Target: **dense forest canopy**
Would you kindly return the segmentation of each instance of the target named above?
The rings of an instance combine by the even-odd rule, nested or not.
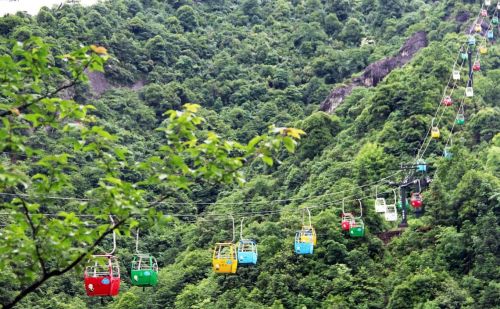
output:
[[[21,13],[0,17],[0,202],[0,306],[22,308],[491,308],[500,306],[499,257],[500,173],[500,72],[498,10],[496,2],[486,5],[487,1],[315,0],[209,0],[109,0],[85,8],[77,4],[42,9],[34,16]],[[393,66],[376,85],[354,88],[331,113],[320,112],[319,106],[331,92],[364,75],[365,68],[402,56],[401,48],[414,33],[423,33],[427,43],[403,67]],[[118,297],[87,297],[83,280],[84,267],[91,255],[111,251],[114,233],[117,237],[115,254],[120,264],[121,284]],[[236,275],[216,275],[211,267],[213,246],[233,239],[255,239],[259,258],[256,266],[238,266]],[[139,251],[154,255],[159,267],[158,284],[151,288],[136,287],[129,272],[136,249],[136,232],[140,230]],[[307,208],[318,239],[312,255],[294,254],[294,233],[308,223]],[[341,229],[342,212],[362,216],[365,228],[363,237],[352,237]],[[398,221],[388,221],[374,210],[376,195],[398,205]],[[400,199],[422,190],[423,211],[416,213]],[[481,61],[470,85],[468,61],[461,54],[469,49],[472,64]],[[426,160],[427,173],[415,172],[415,158]],[[479,23],[476,46],[468,45],[468,34]],[[398,228],[402,210],[408,210],[408,228]],[[440,139],[431,138],[431,122],[440,129]],[[413,182],[403,191],[397,186],[419,178],[422,183]],[[465,86],[473,86],[474,96],[465,96]],[[461,80],[452,80],[452,70],[459,70]],[[465,123],[458,124],[456,115],[463,114]]]

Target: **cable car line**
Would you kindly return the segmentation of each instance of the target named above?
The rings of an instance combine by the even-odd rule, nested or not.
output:
[[[183,205],[211,205],[215,204],[222,205],[230,205],[235,204],[233,205],[246,204],[254,204],[267,203],[267,200],[262,202],[153,202],[156,204],[160,204]],[[93,199],[81,197],[71,197],[49,196],[43,196],[43,199],[67,200],[84,201],[94,201]],[[38,197],[23,193],[12,193],[0,192],[0,196],[27,197]],[[355,161],[348,161],[344,162],[338,162],[347,165],[352,165]],[[281,201],[289,201],[290,199],[280,200]],[[307,199],[306,197],[302,199]]]
[[[475,24],[477,24],[478,21],[481,14],[481,11],[484,7],[484,2],[481,6],[481,9],[477,15],[473,25],[472,25],[469,31],[470,36],[473,32],[473,28]],[[443,99],[449,86],[450,82],[452,78],[452,74],[450,76],[443,92],[443,97],[442,95],[441,100]],[[419,150],[418,149],[417,155],[418,157],[418,154],[422,148],[422,146],[429,135],[431,128],[427,131],[427,135],[424,138]],[[438,112],[441,107],[441,102],[440,102],[436,111],[434,118],[437,116]],[[459,55],[460,57],[460,52],[467,43],[462,43],[462,47],[461,45],[459,51]],[[454,68],[458,61],[459,57],[457,57],[453,65],[453,69]],[[463,63],[462,61],[462,65],[463,67]]]
[[[431,132],[432,126],[431,126],[427,132],[421,145],[418,151],[417,150],[416,160],[422,159],[425,153],[425,151],[421,156],[420,153],[424,144],[428,137],[430,132]],[[469,31],[469,35],[472,35],[474,30],[474,26],[476,23],[477,24],[481,16],[481,12],[484,8],[484,2],[481,7],[481,9],[476,18],[474,22],[474,24],[470,29]],[[445,88],[442,100],[443,99],[452,78],[452,75],[451,75]],[[434,118],[436,117],[439,112],[439,111],[442,106],[441,101],[436,111]],[[494,11],[493,15],[497,14],[498,6]],[[463,43],[460,49],[459,54],[463,47],[466,43]],[[479,54],[479,52],[476,52],[476,61]],[[453,66],[454,69],[458,59],[458,57]],[[439,120],[440,120],[444,113],[444,110],[439,118]],[[461,66],[460,68],[461,70],[465,61],[463,61]],[[468,83],[470,82],[471,78],[469,75],[469,79]],[[430,142],[430,140],[426,147],[426,150]],[[489,30],[491,25],[491,21],[488,29]],[[484,38],[484,35],[480,37]],[[456,83],[454,83],[454,86],[456,86]],[[438,125],[440,121],[437,122]],[[470,48],[469,46],[468,49]]]
[[[205,217],[221,217],[225,219],[230,215],[233,215],[239,217],[250,217],[257,216],[278,214],[286,212],[296,212],[296,209],[281,208],[283,209],[271,210],[265,210],[252,212],[228,213],[210,213],[198,215],[188,214],[171,213],[171,214],[166,213],[165,216],[168,217],[192,217],[206,221],[220,221],[220,219],[212,218],[208,219]],[[348,199],[353,199],[360,200],[371,199],[372,195],[367,193],[367,194],[356,195],[346,196],[341,199],[320,203],[316,203],[315,206],[308,206],[304,208],[299,208],[299,210],[307,208],[310,209],[316,209],[335,205],[336,204],[340,204],[343,200]],[[46,216],[57,217],[62,215],[59,213],[33,213],[29,215],[36,216]],[[85,214],[75,214],[74,217],[95,217],[99,215]],[[378,194],[382,195],[387,194],[393,192],[393,190],[389,190]],[[7,213],[3,212],[5,213],[0,213],[0,216],[9,216],[13,214]],[[148,215],[142,215],[138,214],[131,217],[145,217]],[[182,222],[190,222],[188,220],[184,221]]]
[[[447,140],[445,145],[445,149],[446,149],[448,145],[452,142],[452,140],[454,133],[454,129],[457,123],[458,122],[454,121],[451,128],[450,133],[451,133]],[[455,116],[455,119],[457,119],[460,113],[464,110],[465,98],[465,96],[462,100],[460,105]],[[492,19],[490,22],[487,30],[486,33],[489,33],[490,30],[492,30],[494,24]],[[485,46],[489,38],[486,37],[483,42]],[[498,11],[498,6],[493,14],[495,16],[496,16]]]
[[[431,125],[426,136],[425,135],[424,141],[421,146],[421,147],[417,153],[416,160],[422,159],[425,155],[425,153],[432,140],[432,138],[431,137],[428,141],[427,138],[433,127],[432,123]],[[439,127],[439,124],[447,109],[443,108],[441,112],[435,125],[437,127]],[[440,104],[433,119],[435,119],[435,118],[439,112],[439,111],[443,106],[440,101]],[[456,83],[454,83],[454,86],[451,91],[450,96],[451,97],[454,92],[456,88]],[[479,58],[479,54],[477,52],[476,56],[476,60]],[[464,60],[460,68],[461,70],[465,62]],[[470,75],[468,80],[467,85],[470,81]],[[423,145],[425,145],[425,147],[423,151],[422,150]],[[450,80],[452,77],[452,75],[450,75]]]
[[[416,161],[421,160],[424,156],[432,140],[433,139],[429,139],[426,144],[425,142],[429,134],[429,133],[432,128],[432,126],[431,126],[427,133],[427,134],[424,139],[424,142],[418,152],[416,157]],[[436,127],[438,127],[441,120],[445,113],[446,109],[443,109],[436,123]],[[457,114],[459,113],[461,109],[463,109],[464,105],[464,101],[466,96],[464,96],[462,101],[459,107],[459,111]],[[478,61],[480,58],[480,52],[476,51],[475,61]],[[470,84],[472,80],[472,76],[470,74],[468,79],[467,84]],[[436,110],[436,115],[437,115],[441,106]],[[425,147],[423,151],[421,153],[422,147],[425,143]],[[452,94],[455,88],[453,88],[451,94]],[[454,123],[453,126],[455,125]]]
[[[477,26],[481,15],[485,16],[483,10],[483,4],[479,13],[475,20],[474,24],[469,31],[467,42],[462,44],[459,51],[459,55],[462,59],[459,70],[455,70],[458,62],[458,57],[454,62],[451,74],[443,92],[443,96],[436,110],[430,126],[426,133],[424,138],[421,143],[414,159],[417,169],[410,170],[406,176],[404,181],[400,184],[400,191],[403,219],[400,226],[407,227],[406,216],[407,203],[406,202],[407,186],[413,186],[416,171],[425,173],[427,164],[423,159],[432,140],[440,137],[439,126],[444,118],[447,110],[446,106],[452,106],[452,96],[456,88],[458,90],[458,81],[460,81],[460,73],[467,59],[469,63],[469,72],[464,95],[461,100],[456,114],[453,120],[452,128],[444,149],[444,156],[449,159],[452,154],[446,149],[452,141],[454,127],[459,121],[462,125],[465,121],[463,113],[459,118],[460,112],[464,111],[466,97],[473,97],[473,79],[475,71],[480,71],[480,56],[487,53],[487,45],[489,33],[493,19],[490,22],[488,27],[483,36],[482,27],[477,30]],[[421,189],[415,189],[419,192],[412,192],[411,197],[411,205],[414,207],[417,217],[422,214],[423,210],[422,205]],[[473,31],[480,32],[479,49],[476,49],[476,40]],[[433,180],[428,177],[417,180],[419,184],[421,179],[426,186]],[[500,4],[499,2],[493,15],[496,17]],[[465,44],[468,44],[467,49],[467,54],[462,52]],[[451,88],[450,95],[446,97],[447,91]],[[472,54],[475,50],[475,56],[473,60]],[[419,177],[425,177],[422,173]],[[452,79],[455,81],[450,85]],[[499,19],[496,19],[497,24]],[[474,59],[474,65],[472,64]]]
[[[306,197],[301,197],[284,199],[280,199],[261,201],[223,202],[171,202],[165,201],[155,202],[151,202],[147,205],[156,204],[181,205],[245,205],[264,204],[274,202],[291,202],[296,201],[309,200],[315,198],[334,196],[342,193],[349,192],[354,190],[372,186],[379,183],[380,183],[397,175],[402,171],[398,171],[376,181],[372,182],[359,186],[355,186],[350,189],[317,195],[313,195]],[[86,198],[69,197],[49,196],[45,196],[41,198],[47,199],[64,200],[71,200],[87,202],[88,201],[98,201],[98,200]],[[23,193],[16,194],[14,193],[10,193],[0,192],[0,196],[5,196],[35,198],[39,196],[35,196]]]

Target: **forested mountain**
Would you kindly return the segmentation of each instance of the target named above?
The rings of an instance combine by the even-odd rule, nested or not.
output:
[[[43,9],[35,17],[21,13],[0,17],[0,189],[0,306],[24,308],[500,308],[500,108],[499,5],[487,1],[359,0],[208,0],[108,0],[87,8],[77,4]],[[121,277],[120,293],[115,297],[88,297],[88,284],[84,284],[84,268],[91,255],[111,252],[114,232]],[[212,268],[212,253],[215,243],[252,239],[258,244],[258,262],[251,266],[238,265],[235,275],[216,274]],[[158,285],[145,288],[134,286],[130,273],[139,228],[138,251],[154,255],[159,265]],[[318,236],[312,255],[294,253],[295,232],[310,222]],[[341,228],[342,213],[353,213],[358,227],[361,218],[365,228],[363,237],[355,237]],[[376,196],[398,206],[398,221],[389,221],[374,209]],[[424,200],[421,208],[405,204],[403,200],[420,191]],[[408,227],[398,227],[403,210],[408,210]],[[473,88],[473,96],[466,95],[466,87]]]

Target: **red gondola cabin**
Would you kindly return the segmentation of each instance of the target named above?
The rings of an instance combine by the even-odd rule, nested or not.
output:
[[[480,71],[481,68],[480,63],[479,61],[475,61],[475,64],[474,62],[472,69],[473,67],[473,71]]]
[[[422,207],[423,203],[421,194],[419,193],[412,193],[410,200],[411,207],[418,208]]]
[[[341,227],[343,231],[349,231],[351,227],[351,223],[355,220],[353,220],[354,218],[352,214],[350,213],[343,213],[342,216]]]
[[[105,296],[114,296],[118,295],[120,284],[120,274],[119,265],[116,257],[109,255],[96,255],[88,262],[93,263],[86,267],[84,275],[85,288],[87,295],[92,297]]]
[[[451,97],[449,96],[447,96],[443,98],[442,103],[445,106],[452,106],[453,102]]]

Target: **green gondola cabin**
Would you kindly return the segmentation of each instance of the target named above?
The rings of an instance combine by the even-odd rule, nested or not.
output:
[[[157,285],[158,281],[158,265],[156,259],[152,255],[146,254],[136,254],[133,259],[131,267],[131,277],[132,285],[137,286],[148,287],[152,287]]]
[[[349,235],[352,237],[363,237],[365,234],[365,228],[363,220],[361,218],[357,218],[356,217],[355,222],[351,223],[349,231]]]

